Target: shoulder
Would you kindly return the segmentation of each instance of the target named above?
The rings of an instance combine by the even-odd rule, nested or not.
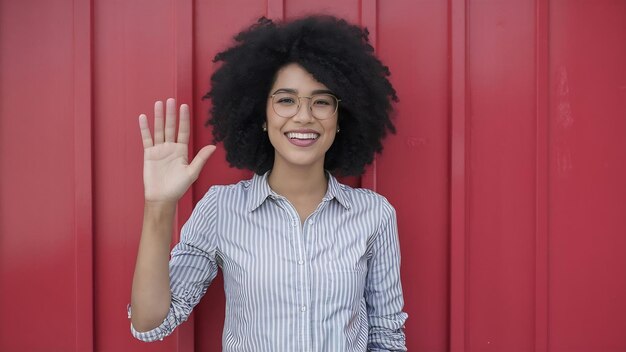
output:
[[[197,203],[197,207],[205,206],[206,205],[219,208],[221,211],[225,209],[233,210],[236,209],[247,209],[260,195],[261,191],[258,190],[258,182],[253,179],[242,180],[236,183],[230,184],[214,185],[210,187],[201,200]]]
[[[230,184],[222,184],[212,185],[208,190],[205,195],[205,196],[211,193],[218,194],[230,194],[240,192],[244,192],[251,188],[250,187],[252,183],[252,179],[245,179],[247,180],[242,180],[238,182]]]
[[[342,193],[348,197],[354,202],[365,205],[375,205],[388,207],[392,207],[391,204],[386,197],[372,190],[365,188],[354,188],[348,185],[339,182],[339,187]]]
[[[340,192],[350,204],[353,209],[357,212],[375,213],[379,218],[387,218],[391,216],[395,216],[395,209],[386,197],[372,190],[364,188],[353,188],[345,184],[339,183]]]

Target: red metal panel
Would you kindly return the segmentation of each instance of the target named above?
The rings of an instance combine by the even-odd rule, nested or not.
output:
[[[535,253],[535,352],[548,352],[548,271],[549,235],[548,221],[549,191],[548,187],[549,173],[548,155],[549,151],[548,111],[549,39],[549,25],[548,0],[536,0],[536,22],[535,29],[536,51],[536,146],[536,205],[535,214],[536,218]]]
[[[470,167],[468,190],[469,231],[467,235],[467,323],[466,328],[468,351],[532,351],[534,347],[535,277],[535,169],[536,165],[535,148],[535,99],[535,5],[530,2],[469,1],[468,6],[468,80],[470,93],[468,122],[469,142],[468,160]]]
[[[450,351],[455,352],[465,352],[467,345],[467,287],[468,283],[467,268],[468,254],[467,256],[468,212],[468,147],[469,137],[467,120],[468,116],[467,61],[468,54],[467,33],[468,20],[467,9],[467,0],[450,0],[449,9],[450,33],[449,41],[450,59],[450,89],[451,93],[450,102],[451,119],[450,184],[450,284],[450,322],[449,329]]]
[[[285,13],[284,9],[285,3],[284,5],[284,0],[267,0],[267,4],[266,17],[267,17],[273,20],[277,20],[279,21],[284,19]]]
[[[77,310],[75,259],[76,228],[84,221],[75,222],[75,159],[74,121],[75,106],[74,97],[73,14],[72,1],[66,0],[51,4],[32,1],[0,1],[0,283],[0,351],[72,351],[76,346],[76,328]]]
[[[150,113],[154,100],[175,96],[194,110],[193,152],[211,141],[210,131],[203,126],[210,106],[199,98],[207,91],[215,54],[231,43],[231,36],[263,15],[276,19],[291,18],[313,12],[331,13],[368,27],[377,52],[389,67],[400,98],[396,123],[399,132],[385,141],[385,152],[362,179],[362,184],[387,196],[397,209],[401,236],[408,348],[417,351],[626,351],[626,201],[626,117],[626,2],[615,0],[584,2],[538,0],[521,2],[451,0],[447,2],[354,0],[349,1],[253,0],[63,1],[50,6],[32,1],[0,1],[0,350],[125,351],[220,351],[224,301],[222,278],[216,280],[190,320],[165,341],[147,345],[131,338],[125,314],[140,233],[143,199],[141,172],[142,152],[135,119],[140,112]],[[228,168],[220,147],[178,209],[178,228],[210,185],[231,183],[250,176],[250,172]],[[346,181],[358,186],[359,178]]]
[[[93,351],[94,332],[93,293],[93,236],[92,151],[92,16],[92,0],[74,2],[73,16],[74,26],[74,88],[73,92],[74,104],[74,171],[75,219],[76,283],[76,340],[75,351]]]
[[[186,102],[192,112],[194,107],[193,89],[193,0],[180,0],[173,3],[174,9],[175,69],[174,73],[175,77],[175,97],[177,102]],[[181,325],[177,331],[177,351],[182,352],[194,352],[194,317],[192,314],[189,318],[186,324]],[[180,230],[192,212],[193,206],[192,191],[188,191],[179,201],[176,214],[174,242],[178,242],[180,238]],[[193,147],[194,143],[193,136],[190,136],[189,145],[189,151],[193,153]]]
[[[549,351],[596,351],[614,352],[626,350],[626,126],[626,1],[550,1],[550,149],[549,212],[550,220]]]
[[[318,0],[314,1],[296,0],[285,0],[285,14],[287,19],[294,18],[313,13],[319,13],[330,14],[342,17],[353,23],[360,23],[361,18],[359,10],[361,5],[361,0],[344,0],[340,1],[332,0]]]
[[[442,1],[378,1],[378,12],[377,51],[384,63],[388,65],[392,74],[391,78],[400,100],[395,119],[397,134],[391,135],[385,140],[383,154],[377,158],[376,190],[388,198],[397,210],[399,233],[402,252],[402,279],[406,310],[409,315],[406,325],[407,345],[410,351],[446,351],[448,346],[448,316],[449,178],[449,127],[448,34],[447,3]]]
[[[359,9],[360,15],[360,25],[368,29],[370,42],[376,51],[378,45],[377,41],[378,37],[378,11],[377,0],[361,0]],[[377,189],[377,155],[375,155],[371,165],[366,168],[364,174],[359,178],[361,179],[360,186],[366,188],[376,191]]]
[[[125,313],[127,304],[130,300],[131,285],[142,221],[143,197],[142,167],[143,153],[138,133],[137,116],[142,112],[152,114],[152,107],[155,100],[174,96],[176,92],[176,48],[175,37],[176,21],[173,0],[146,1],[96,1],[94,9],[94,192],[95,298],[95,349],[103,351],[177,351],[177,335],[162,342],[147,344],[136,340],[130,335],[129,322]]]

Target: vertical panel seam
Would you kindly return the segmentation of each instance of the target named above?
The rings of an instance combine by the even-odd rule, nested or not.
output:
[[[360,26],[368,28],[370,42],[376,52],[378,48],[378,4],[377,0],[359,0],[359,6]],[[377,189],[377,156],[375,153],[371,164],[366,169],[361,178],[361,187],[367,188],[376,191]]]
[[[72,8],[73,14],[73,102],[74,126],[74,224],[75,246],[75,287],[76,301],[75,321],[76,327],[75,346],[77,351],[93,351],[94,345],[94,309],[93,288],[94,284],[93,257],[93,161],[92,153],[93,145],[92,121],[93,117],[92,101],[93,88],[92,84],[93,54],[92,48],[93,36],[93,0],[85,1],[74,0]]]
[[[468,189],[467,185],[469,177],[466,173],[469,161],[467,156],[469,147],[468,128],[468,85],[467,72],[469,51],[468,34],[469,17],[468,4],[466,0],[449,0],[449,45],[450,55],[449,70],[451,135],[450,176],[450,302],[450,350],[454,352],[465,352],[467,343],[467,302],[468,298],[467,283],[468,257],[466,241],[467,237],[469,217],[467,213]]]
[[[193,77],[193,25],[194,21],[193,14],[193,0],[172,0],[173,12],[174,68],[175,97],[178,104],[184,103],[189,105],[189,109],[192,114],[194,110]],[[195,321],[193,313],[188,319],[186,324],[181,325],[177,330],[176,336],[177,340],[176,344],[178,352],[193,352],[195,348],[195,340],[194,331]],[[193,207],[193,187],[178,201],[175,220],[175,232],[174,239],[177,243],[180,238],[180,230],[185,221],[191,214]],[[193,157],[195,151],[193,133],[189,137],[189,146],[188,151]]]
[[[548,0],[536,0],[536,125],[536,206],[535,261],[535,352],[548,352],[548,346],[548,247],[548,174],[549,170],[548,159],[548,113],[549,105],[548,101],[549,67],[549,11]]]
[[[267,0],[266,5],[266,17],[273,20],[277,20],[282,21],[285,17],[285,0]]]

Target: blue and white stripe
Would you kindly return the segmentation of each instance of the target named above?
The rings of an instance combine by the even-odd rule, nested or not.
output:
[[[136,338],[146,341],[153,341],[169,335],[175,327],[187,319],[192,309],[199,301],[216,275],[219,266],[223,272],[226,301],[226,315],[223,336],[223,351],[406,351],[404,325],[407,315],[403,310],[403,300],[400,279],[400,252],[395,211],[385,198],[369,190],[352,188],[339,183],[330,173],[327,193],[318,207],[302,225],[297,212],[288,200],[269,189],[266,174],[233,185],[213,186],[198,204],[182,230],[181,240],[172,251],[170,263],[170,281],[172,296],[170,312],[161,326],[147,332],[137,332],[131,325],[131,331]]]

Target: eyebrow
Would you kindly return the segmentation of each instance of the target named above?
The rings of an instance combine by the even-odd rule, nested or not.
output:
[[[298,94],[298,92],[296,89],[286,88],[280,88],[273,92],[273,94],[282,93],[280,92],[285,92],[289,93]],[[334,95],[334,93],[332,91],[324,89],[320,90],[316,90],[312,91],[311,95],[322,94],[329,94]]]

